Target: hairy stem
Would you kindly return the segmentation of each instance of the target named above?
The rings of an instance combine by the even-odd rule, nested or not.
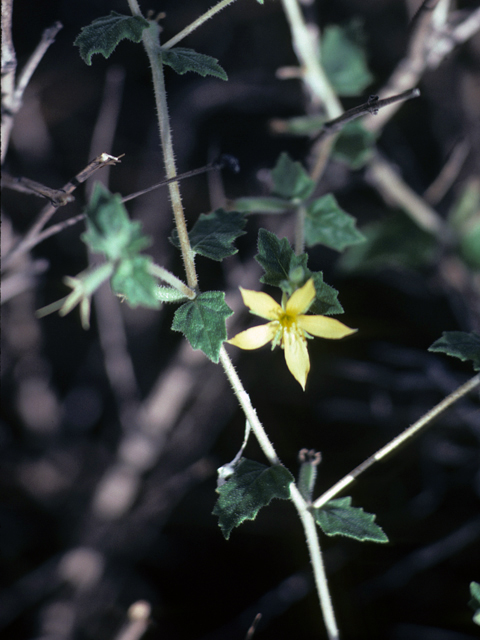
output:
[[[310,555],[315,582],[322,612],[329,639],[330,640],[336,640],[340,637],[338,628],[336,622],[330,594],[318,536],[317,526],[308,505],[302,496],[296,485],[293,482],[290,486],[290,493],[292,501],[296,508],[302,523]]]
[[[241,407],[258,441],[261,448],[269,462],[273,465],[279,465],[280,461],[271,442],[270,441],[252,405],[250,398],[243,385],[223,345],[220,351],[220,360],[229,381]]]
[[[191,289],[183,282],[168,270],[160,266],[152,263],[149,267],[149,271],[153,276],[157,277],[167,283],[171,286],[185,295],[188,299],[193,300],[196,296],[195,292]]]

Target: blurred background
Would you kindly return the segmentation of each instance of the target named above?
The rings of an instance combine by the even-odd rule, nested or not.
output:
[[[143,638],[169,640],[232,640],[244,638],[257,613],[262,613],[255,638],[326,638],[300,524],[291,503],[276,501],[224,540],[212,511],[216,500],[216,469],[234,458],[243,440],[244,418],[220,369],[169,329],[175,308],[164,305],[160,311],[128,308],[103,288],[94,299],[91,330],[82,330],[78,310],[61,319],[57,313],[37,321],[34,311],[68,294],[62,278],[85,270],[89,259],[80,237],[85,225],[81,221],[38,245],[9,271],[8,298],[2,290],[2,383],[0,492],[0,636],[8,640],[121,640],[129,606],[141,599],[151,604],[151,621]],[[353,338],[339,343],[317,340],[310,342],[311,370],[305,394],[287,370],[281,349],[245,353],[229,348],[251,399],[284,464],[296,475],[298,451],[304,447],[322,452],[317,493],[324,491],[473,375],[471,364],[426,351],[446,331],[480,331],[479,265],[461,255],[455,246],[439,246],[375,189],[365,166],[353,171],[339,161],[330,161],[317,193],[334,192],[342,208],[358,219],[359,228],[401,216],[397,235],[376,245],[365,261],[318,246],[310,251],[309,268],[323,271],[325,281],[337,289],[345,314],[338,319],[360,330]],[[350,491],[354,504],[374,514],[391,541],[386,546],[321,536],[333,600],[343,639],[462,640],[479,636],[468,604],[470,581],[480,581],[480,417],[478,392],[462,400],[398,455],[368,471]],[[59,21],[64,25],[33,76],[16,119],[4,170],[59,189],[101,152],[124,155],[121,164],[108,169],[109,189],[125,196],[161,180],[164,175],[147,60],[142,47],[124,40],[108,61],[98,54],[88,68],[73,45],[81,27],[112,10],[129,13],[124,0],[47,1],[13,0],[13,38],[20,70],[37,44],[44,29]],[[241,173],[192,177],[181,184],[188,223],[237,197],[267,194],[268,173],[282,151],[307,165],[312,139],[274,134],[270,122],[316,112],[298,79],[279,79],[277,69],[298,65],[280,1],[238,0],[180,44],[219,59],[230,81],[165,70],[178,172],[198,168],[224,152],[238,157]],[[405,103],[379,136],[378,147],[414,191],[422,197],[459,145],[465,150],[451,183],[433,206],[445,221],[480,169],[480,39],[478,33],[450,53],[437,68],[426,71],[419,83],[421,98]],[[407,52],[411,19],[421,2],[392,0],[316,0],[303,7],[309,20],[321,28],[361,18],[372,81],[361,96],[341,99],[346,109],[360,103],[383,86]],[[250,215],[245,235],[236,242],[240,252],[220,264],[197,257],[201,289],[223,289],[235,314],[227,323],[230,336],[248,325],[237,287],[259,289],[260,266],[254,261],[258,229],[264,227],[293,242],[294,221],[286,217]],[[153,239],[149,254],[182,278],[181,260],[168,240],[173,222],[166,188],[129,202],[129,213]],[[2,250],[6,251],[30,228],[44,203],[34,196],[3,189]],[[206,0],[154,0],[140,7],[167,14],[161,19],[163,43],[212,5]],[[57,210],[52,224],[81,213],[87,196],[83,185],[75,193],[76,201]],[[479,2],[459,1],[451,6],[460,22]],[[261,451],[252,440],[244,455],[263,463]],[[113,123],[112,148],[99,148]]]

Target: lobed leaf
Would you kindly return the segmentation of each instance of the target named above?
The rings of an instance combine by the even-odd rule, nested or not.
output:
[[[161,61],[166,65],[170,66],[173,70],[179,74],[184,74],[190,71],[197,73],[204,77],[210,75],[226,81],[228,80],[228,76],[222,67],[218,64],[218,60],[210,56],[196,52],[194,49],[177,47],[170,49],[162,49],[161,56]]]
[[[355,539],[359,541],[371,541],[380,543],[384,543],[388,542],[388,538],[381,528],[374,521],[376,517],[375,514],[365,513],[362,508],[355,508],[351,506],[351,497],[346,497],[329,501],[326,505],[318,509],[314,509],[314,516],[317,523],[325,534],[329,536],[341,535]]]
[[[95,185],[89,204],[86,209],[86,221],[87,231],[80,236],[94,253],[103,253],[108,260],[113,261],[135,257],[139,251],[151,244],[151,239],[141,233],[142,224],[130,220],[126,209],[122,202],[120,194],[112,194],[103,186],[98,181]]]
[[[441,352],[464,361],[472,360],[474,371],[480,371],[480,335],[474,332],[468,333],[460,331],[447,331],[442,333],[442,337],[432,344],[428,350],[431,352]]]
[[[137,43],[141,41],[144,29],[149,26],[149,22],[141,16],[128,16],[120,14],[115,11],[111,11],[109,16],[102,17],[95,20],[89,25],[82,28],[80,33],[74,42],[74,45],[79,47],[79,52],[82,58],[87,65],[91,65],[91,58],[94,53],[101,53],[106,59],[110,56],[120,41],[124,39],[128,39]]]
[[[322,272],[311,272],[307,266],[308,255],[304,253],[299,256],[295,254],[286,238],[278,239],[276,235],[264,229],[260,229],[258,239],[258,253],[255,257],[266,273],[260,278],[260,282],[281,288],[284,292],[290,295],[298,288],[302,286],[311,276],[315,283],[316,297],[309,311],[314,314],[329,315],[343,313],[343,309],[337,299],[338,293],[335,289],[324,282]]]
[[[209,359],[218,364],[219,359],[219,353],[223,342],[227,339],[226,319],[234,313],[224,301],[225,292],[215,291],[209,291],[198,295],[195,299],[184,304],[176,310],[171,329],[182,332],[191,344],[192,348],[202,350]]]
[[[116,269],[111,279],[111,286],[114,293],[125,297],[126,302],[132,307],[142,306],[156,309],[160,307],[161,303],[157,293],[158,287],[156,279],[150,274],[149,269],[152,259],[148,256],[142,256],[138,255],[130,259],[121,260]]]
[[[291,496],[289,488],[294,479],[290,472],[284,467],[280,465],[268,467],[256,462],[241,458],[233,473],[225,483],[218,487],[219,497],[213,511],[214,515],[218,516],[221,530],[225,538],[229,539],[232,530],[246,520],[254,520],[261,508],[269,504],[273,498],[287,499]]]
[[[354,20],[345,27],[334,25],[326,27],[323,33],[321,49],[321,62],[329,79],[338,95],[345,96],[355,96],[361,94],[367,86],[372,83],[373,77],[368,68],[363,42],[364,38],[361,22]]]
[[[287,200],[294,200],[301,202],[310,196],[315,187],[315,182],[309,176],[301,164],[292,160],[287,153],[283,152],[280,156],[271,174],[273,181],[273,194]]]
[[[338,251],[343,251],[346,247],[364,242],[366,238],[356,229],[356,219],[340,208],[333,194],[328,194],[315,200],[306,208],[305,229],[305,239],[307,246],[311,247],[317,244],[323,244]]]
[[[238,251],[233,243],[237,237],[245,234],[244,228],[246,223],[245,213],[235,211],[226,211],[220,208],[208,214],[201,214],[199,218],[188,235],[190,240],[192,250],[197,253],[203,256],[217,261],[221,261],[226,257],[233,255]],[[172,243],[178,248],[180,247],[177,230],[173,231],[171,239]]]

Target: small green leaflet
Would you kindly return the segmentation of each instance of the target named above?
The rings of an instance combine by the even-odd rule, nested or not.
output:
[[[347,165],[352,169],[357,170],[364,166],[371,157],[376,140],[376,135],[368,130],[358,121],[354,121],[349,123],[343,127],[335,142],[332,152],[332,156],[337,160]]]
[[[457,233],[459,240],[458,251],[465,262],[473,269],[480,270],[480,179],[475,177],[468,180],[457,200],[452,207],[449,213],[449,222]]]
[[[149,26],[149,22],[141,16],[127,16],[111,11],[109,16],[102,17],[95,20],[89,25],[82,28],[80,33],[74,42],[74,45],[79,47],[79,51],[82,58],[87,65],[91,65],[91,58],[93,54],[99,53],[108,58],[122,39],[128,39],[137,43],[141,41],[144,29]]]
[[[284,467],[280,465],[268,467],[256,462],[241,458],[232,475],[228,480],[217,489],[219,497],[212,513],[218,517],[221,530],[225,538],[229,539],[232,530],[246,520],[254,520],[261,508],[269,504],[273,498],[290,499],[290,486],[294,479],[290,472]]]
[[[141,233],[142,223],[130,221],[128,214],[119,194],[111,194],[107,189],[97,182],[86,210],[87,225],[87,231],[81,235],[82,239],[94,253],[103,253],[108,260],[112,261],[134,257],[141,250],[151,244],[150,238]]]
[[[381,528],[374,522],[376,515],[364,512],[362,508],[355,508],[351,506],[351,497],[346,497],[329,501],[327,504],[319,509],[314,509],[314,516],[317,523],[325,534],[329,536],[341,535],[355,539],[359,541],[369,541],[381,543],[388,543],[388,538]]]
[[[287,153],[283,152],[280,156],[271,174],[273,181],[273,194],[287,200],[293,200],[300,202],[309,197],[315,188],[315,182],[309,176],[301,164],[292,160]]]
[[[172,325],[172,330],[179,331],[183,333],[190,343],[193,349],[201,349],[208,358],[218,364],[220,348],[227,337],[225,320],[234,313],[224,301],[225,292],[215,291],[209,291],[198,295],[195,299],[184,304],[176,310]]]
[[[463,361],[472,360],[474,371],[480,371],[480,335],[474,332],[469,333],[458,331],[447,331],[442,333],[442,337],[432,344],[428,350],[431,352],[441,352],[451,356],[456,357]]]
[[[226,257],[233,255],[238,251],[233,243],[237,237],[245,234],[244,228],[246,223],[245,213],[235,211],[226,211],[220,208],[208,214],[201,214],[188,235],[190,240],[192,250],[197,253],[203,256],[217,261],[221,261]],[[180,246],[177,232],[175,229],[171,237],[172,242],[178,249]]]
[[[130,259],[125,259],[120,261],[114,274],[111,279],[111,286],[114,293],[125,297],[126,302],[132,307],[142,306],[149,308],[160,308],[161,302],[157,293],[158,287],[156,279],[149,273],[149,266],[153,260],[148,256],[138,255]]]
[[[317,244],[323,244],[338,251],[343,251],[346,247],[360,243],[365,241],[365,237],[356,229],[356,221],[354,217],[348,214],[340,208],[333,194],[328,194],[315,200],[306,208],[305,229],[305,239],[307,246],[311,247]]]
[[[339,96],[353,96],[360,95],[368,85],[372,84],[373,76],[369,71],[363,46],[364,37],[361,22],[357,20],[353,20],[345,27],[334,25],[327,27],[323,33],[321,49],[321,61],[328,77]]]
[[[309,310],[312,314],[329,315],[343,313],[343,309],[338,300],[338,292],[323,281],[323,274],[319,272],[311,272],[307,266],[308,255],[304,253],[299,256],[295,255],[286,237],[280,240],[272,233],[264,229],[260,229],[258,239],[258,253],[255,257],[266,273],[259,279],[263,283],[278,287],[290,296],[298,288],[302,286],[311,276],[314,281],[316,292],[316,298]]]
[[[177,47],[170,49],[162,49],[161,54],[161,61],[166,65],[170,66],[173,70],[179,74],[184,74],[189,71],[197,73],[204,77],[210,75],[226,81],[228,80],[228,76],[222,67],[218,64],[218,60],[210,56],[196,52],[194,49]]]
[[[469,605],[475,612],[473,619],[475,624],[480,625],[480,584],[476,582],[470,582],[470,589],[471,599]]]

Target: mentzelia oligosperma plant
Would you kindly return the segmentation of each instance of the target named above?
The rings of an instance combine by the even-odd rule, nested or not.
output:
[[[113,12],[84,28],[75,43],[87,65],[96,52],[108,57],[123,38],[143,43],[151,65],[164,159],[176,227],[171,240],[181,250],[186,276],[186,283],[142,253],[149,243],[139,223],[130,221],[121,198],[97,184],[86,211],[87,232],[81,236],[91,251],[103,255],[105,262],[65,281],[74,289],[70,296],[48,307],[43,313],[59,309],[64,314],[80,303],[83,327],[88,327],[91,295],[107,279],[113,291],[132,307],[141,306],[158,309],[163,301],[179,303],[171,329],[182,332],[193,348],[202,350],[209,359],[222,365],[247,419],[247,435],[252,430],[270,465],[243,459],[243,446],[235,460],[219,469],[218,498],[214,511],[224,536],[228,539],[233,529],[248,519],[252,520],[274,497],[291,500],[297,509],[305,532],[328,637],[339,637],[321,554],[317,526],[328,535],[344,535],[363,541],[387,542],[387,536],[375,522],[375,516],[351,505],[351,497],[335,498],[367,468],[393,451],[396,447],[431,422],[434,417],[479,384],[478,374],[406,431],[321,496],[313,498],[318,455],[302,455],[298,483],[280,461],[222,344],[227,341],[226,320],[232,313],[221,291],[200,291],[194,260],[196,254],[218,261],[236,253],[235,240],[245,232],[246,216],[252,212],[293,213],[297,219],[294,251],[286,239],[279,240],[274,234],[263,229],[259,232],[257,260],[264,270],[261,282],[281,289],[281,305],[264,292],[240,289],[245,305],[269,323],[242,331],[227,342],[243,349],[255,349],[269,343],[283,347],[287,366],[304,390],[310,366],[306,340],[314,336],[330,339],[344,338],[356,332],[330,316],[342,312],[337,292],[323,281],[323,273],[310,271],[304,247],[320,243],[338,251],[367,242],[356,226],[355,219],[340,208],[333,194],[315,198],[314,193],[323,162],[318,162],[310,176],[301,164],[282,154],[271,173],[272,187],[269,197],[238,199],[232,212],[221,209],[202,215],[189,232],[185,222],[176,173],[163,76],[165,64],[181,74],[190,71],[227,80],[226,73],[214,58],[177,45],[185,36],[234,0],[224,0],[165,44],[161,46],[157,21],[144,19],[136,0],[130,0],[131,17]],[[302,122],[304,127],[317,127],[317,160],[332,152],[341,153],[341,145],[333,146],[334,137],[350,120],[419,94],[416,89],[401,87],[398,96],[388,95],[381,101],[374,95],[364,104],[343,114],[335,89],[335,76],[328,77],[296,0],[284,0],[283,5],[289,22],[305,85],[323,106],[323,123]],[[432,345],[432,349],[472,361],[476,370],[480,368],[480,336],[450,331]],[[364,161],[373,150],[374,139],[363,133],[362,159],[350,158],[351,163]],[[299,122],[286,124],[292,132]]]

